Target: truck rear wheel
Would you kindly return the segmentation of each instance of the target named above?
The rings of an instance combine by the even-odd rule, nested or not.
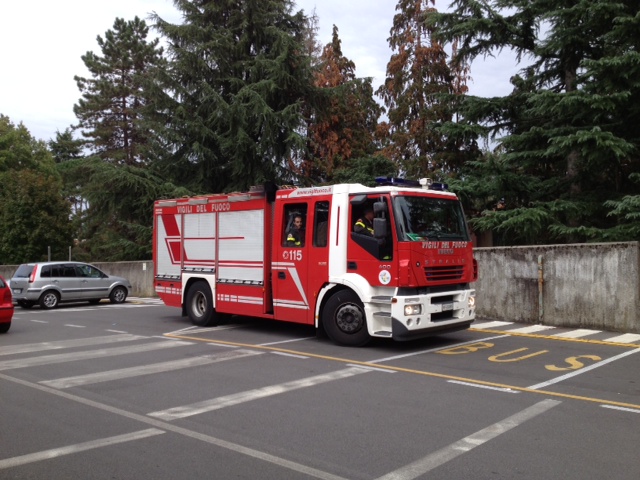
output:
[[[363,346],[370,341],[371,337],[369,336],[364,309],[362,303],[356,294],[350,290],[342,290],[332,295],[328,300],[323,309],[322,316],[322,324],[327,335],[337,344],[348,346]]]
[[[207,282],[203,281],[196,281],[189,289],[187,294],[186,307],[187,313],[191,321],[195,325],[204,327],[207,326],[216,326],[219,322],[218,317],[213,307],[212,294],[211,290]]]

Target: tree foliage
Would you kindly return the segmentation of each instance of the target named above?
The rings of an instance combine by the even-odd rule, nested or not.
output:
[[[321,92],[308,128],[309,160],[303,162],[300,169],[305,177],[312,181],[332,182],[336,170],[347,168],[351,158],[360,158],[373,154],[376,148],[374,135],[382,109],[373,98],[372,78],[361,79],[356,77],[354,62],[343,55],[337,28],[334,24],[331,42],[324,47],[314,70],[314,84]]]
[[[443,40],[461,39],[456,61],[466,62],[504,50],[512,50],[524,65],[520,73],[512,78],[513,92],[502,98],[467,97],[460,105],[460,122],[454,127],[460,132],[486,135],[496,140],[501,158],[502,175],[519,178],[524,188],[493,191],[493,198],[505,197],[505,211],[485,212],[485,216],[476,220],[477,227],[494,229],[503,234],[507,243],[540,243],[611,239],[638,239],[632,235],[638,228],[623,228],[635,222],[625,209],[633,207],[633,194],[638,190],[631,178],[640,170],[638,154],[638,118],[640,22],[637,2],[623,1],[582,2],[544,0],[532,2],[513,0],[456,0],[453,12],[434,15],[427,23],[438,28]],[[479,178],[484,170],[483,166],[467,172],[468,176]]]
[[[468,76],[467,68],[462,64],[451,66],[444,45],[435,38],[433,29],[425,21],[436,12],[434,0],[398,0],[389,39],[393,53],[387,67],[387,76],[385,82],[377,91],[387,107],[389,141],[384,151],[409,176],[432,176],[439,178],[449,175],[455,175],[468,156],[466,152],[476,150],[474,141],[463,141],[446,135],[437,128],[441,123],[452,120],[453,116],[452,102],[467,91],[466,83]]]
[[[81,58],[91,74],[90,78],[74,76],[82,97],[74,107],[74,112],[80,122],[76,127],[87,140],[86,145],[90,152],[109,162],[124,165],[144,165],[149,161],[146,150],[151,132],[144,121],[143,110],[149,105],[148,86],[153,68],[161,68],[165,65],[158,39],[147,41],[149,30],[144,20],[135,17],[131,22],[117,17],[112,29],[106,32],[104,38],[98,35],[97,39],[102,55],[89,51]]]
[[[4,264],[12,264],[38,260],[46,260],[49,250],[54,258],[66,258],[72,242],[71,225],[69,220],[70,208],[69,202],[63,197],[61,180],[56,171],[54,161],[44,142],[35,140],[22,124],[15,126],[8,117],[0,115],[0,261]]]
[[[303,124],[302,103],[310,94],[311,81],[309,59],[306,53],[308,47],[307,20],[302,12],[294,13],[292,0],[243,0],[197,1],[175,0],[174,4],[182,14],[183,24],[173,25],[154,14],[155,26],[167,40],[170,65],[167,70],[159,72],[156,96],[156,129],[162,136],[157,156],[163,156],[162,171],[165,176],[196,191],[214,192],[244,189],[267,180],[291,179],[288,167],[291,161],[303,157],[304,141],[300,131]]]

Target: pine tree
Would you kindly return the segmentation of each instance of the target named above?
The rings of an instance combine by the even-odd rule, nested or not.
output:
[[[389,44],[394,52],[387,66],[387,77],[384,84],[377,91],[387,107],[389,140],[384,152],[409,176],[432,176],[439,178],[455,175],[467,157],[464,151],[476,149],[474,141],[464,143],[449,138],[437,129],[441,124],[453,118],[452,100],[444,96],[459,96],[466,92],[467,69],[461,64],[456,68],[451,67],[443,44],[434,38],[434,29],[425,25],[426,19],[435,13],[435,0],[399,0],[396,9]]]
[[[460,112],[468,132],[482,132],[497,139],[502,174],[520,179],[521,188],[510,187],[507,191],[504,210],[488,213],[476,221],[476,226],[483,229],[493,229],[503,235],[505,243],[526,243],[573,242],[591,239],[633,239],[638,227],[628,229],[620,227],[633,224],[633,199],[628,195],[638,191],[633,174],[640,172],[637,118],[639,89],[638,74],[638,50],[640,35],[637,2],[627,1],[582,2],[541,0],[533,2],[499,0],[487,1],[458,0],[453,13],[435,15],[430,24],[438,27],[442,39],[461,38],[458,60],[466,62],[507,49],[512,49],[525,66],[512,80],[513,92],[506,97],[487,99],[470,97],[464,101]]]
[[[320,91],[320,97],[308,128],[309,152],[311,159],[303,163],[301,170],[304,176],[314,181],[332,182],[335,171],[348,166],[350,159],[365,157],[374,153],[375,149],[374,134],[382,109],[373,98],[372,78],[359,79],[355,75],[355,63],[343,55],[337,28],[334,24],[331,42],[325,46],[314,71],[314,84]]]
[[[276,181],[290,177],[287,166],[303,157],[304,141],[301,134],[303,100],[308,96],[311,85],[309,58],[307,54],[307,20],[302,12],[294,13],[292,0],[240,0],[196,1],[175,0],[174,4],[182,12],[183,24],[173,25],[154,15],[156,27],[167,39],[171,65],[160,77],[156,97],[156,128],[162,137],[159,149],[167,153],[162,166],[164,175],[197,191],[214,191],[243,190],[267,180]]]
[[[87,140],[86,145],[90,152],[111,163],[122,165],[135,165],[142,166],[148,163],[146,149],[151,133],[144,123],[143,110],[148,106],[149,100],[147,91],[150,73],[155,68],[163,67],[162,48],[158,47],[159,39],[147,41],[149,30],[144,20],[135,17],[131,22],[117,17],[112,29],[106,32],[104,38],[98,36],[97,41],[103,55],[99,55],[89,51],[81,58],[91,74],[90,78],[74,76],[79,89],[82,93],[82,97],[74,107],[74,112],[79,121],[77,128]]]

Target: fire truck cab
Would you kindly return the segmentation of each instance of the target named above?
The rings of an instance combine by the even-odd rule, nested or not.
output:
[[[245,193],[234,193],[155,201],[154,209],[154,277],[156,293],[167,305],[180,307],[196,326],[215,326],[225,315],[232,314],[313,325],[340,345],[361,346],[374,337],[408,340],[469,327],[475,317],[475,292],[470,286],[477,278],[477,268],[469,233],[460,202],[455,195],[424,179],[419,183],[393,179],[380,179],[380,186],[368,187],[358,184],[344,184],[306,188],[265,186]],[[370,228],[357,233],[353,227],[369,208],[375,213]],[[296,218],[303,223],[292,234]]]

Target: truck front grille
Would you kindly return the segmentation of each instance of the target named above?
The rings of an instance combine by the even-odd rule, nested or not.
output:
[[[463,278],[464,269],[464,265],[446,265],[448,266],[426,267],[424,269],[427,282],[435,282],[444,281],[459,280]]]

